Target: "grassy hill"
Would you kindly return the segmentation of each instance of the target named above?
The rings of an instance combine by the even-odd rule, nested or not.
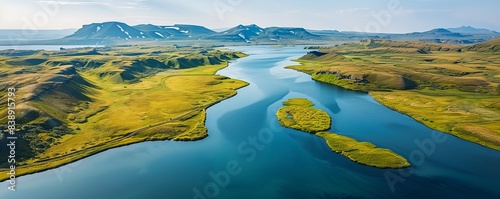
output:
[[[403,42],[380,40],[362,40],[361,42],[344,44],[331,47],[310,47],[312,51],[300,58],[301,65],[289,67],[310,74],[313,79],[343,87],[348,89],[369,92],[376,100],[393,109],[408,115],[430,127],[500,151],[500,56],[495,50],[499,40],[495,40],[471,46],[466,46],[418,42]]]
[[[199,48],[170,46],[128,46],[128,47],[72,49],[57,51],[36,51],[22,57],[11,51],[0,51],[0,84],[3,88],[14,87],[18,90],[16,94],[19,142],[21,147],[17,152],[19,164],[17,172],[21,175],[55,167],[110,148],[148,140],[174,140],[185,141],[203,139],[208,135],[204,125],[206,108],[220,101],[236,94],[236,89],[243,87],[247,83],[215,75],[216,71],[227,66],[227,61],[241,57],[246,55],[235,52],[225,52],[208,48],[203,49]],[[1,89],[0,124],[6,124],[7,118],[6,89]],[[0,155],[8,156],[6,151],[1,151]],[[2,143],[6,142],[5,136],[2,136]]]
[[[470,46],[471,47],[465,48],[469,51],[488,52],[489,52],[495,53],[500,51],[500,38],[496,39],[495,39],[485,42]]]

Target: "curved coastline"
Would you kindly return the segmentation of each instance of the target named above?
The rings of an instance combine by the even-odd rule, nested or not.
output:
[[[382,106],[365,93],[355,92],[314,81],[306,74],[282,68],[293,63],[266,58],[279,57],[283,60],[291,60],[305,52],[300,47],[279,49],[257,46],[231,48],[252,55],[247,59],[239,59],[218,74],[251,83],[248,87],[239,90],[237,95],[207,109],[206,126],[210,136],[198,142],[144,142],[114,149],[81,160],[75,163],[52,170],[22,177],[19,183],[26,190],[14,193],[2,190],[0,195],[14,199],[44,197],[85,199],[94,197],[105,198],[110,195],[121,197],[157,195],[179,198],[193,198],[193,187],[203,191],[205,183],[214,182],[209,172],[217,173],[226,169],[226,162],[237,161],[243,169],[243,174],[231,178],[231,189],[220,189],[221,194],[218,198],[231,199],[235,197],[290,199],[326,197],[371,198],[378,196],[388,198],[452,198],[461,197],[474,198],[479,194],[485,197],[494,197],[500,194],[495,186],[499,154],[494,151],[451,136],[445,142],[439,143],[432,156],[426,156],[422,164],[412,160],[413,175],[404,178],[406,182],[396,184],[397,192],[391,192],[383,173],[391,172],[399,176],[398,170],[369,167],[333,153],[325,141],[309,134],[280,126],[275,115],[283,100],[291,98],[307,98],[314,102],[316,106],[332,116],[332,131],[363,141],[368,141],[384,148],[389,148],[411,160],[410,152],[420,149],[413,141],[430,139],[434,131],[410,118]],[[257,137],[263,132],[266,140],[271,141],[264,127],[274,132],[273,142],[261,142],[265,149],[249,146],[249,138]],[[73,169],[73,173],[64,175],[64,183],[60,183],[54,171],[67,171]],[[235,149],[243,143],[247,143],[243,148],[247,153],[243,155]],[[268,68],[281,68],[279,76],[269,72]],[[113,191],[124,187],[136,187],[120,192]],[[366,112],[379,113],[377,118]],[[250,157],[257,157],[254,161],[247,162]],[[103,193],[98,195],[88,189]],[[461,155],[450,157],[449,153]],[[254,94],[257,90],[262,91],[258,95]],[[468,187],[467,191],[459,187]],[[255,150],[257,156],[252,155]]]
[[[233,93],[219,100],[201,107],[201,109],[196,109],[180,115],[167,121],[134,130],[115,140],[101,144],[79,151],[62,156],[40,161],[33,164],[25,165],[20,165],[16,167],[16,178],[27,175],[34,174],[46,171],[70,164],[89,157],[109,150],[131,145],[144,142],[160,141],[164,141],[168,140],[180,142],[201,140],[209,136],[205,126],[206,118],[206,110],[211,107],[219,103],[236,95],[238,90],[249,85],[250,83],[239,80],[237,80],[244,84],[242,86],[235,88]],[[127,140],[124,139],[131,138],[138,133],[180,120],[187,115],[192,114],[192,112],[197,112],[194,117],[201,115],[203,118],[201,122],[205,131],[191,136],[190,133],[196,130],[196,127],[176,136],[171,138],[169,137],[158,138],[152,137],[144,137]],[[0,182],[4,182],[10,179],[8,175],[4,175],[0,177]],[[218,68],[214,73],[214,77],[216,72],[229,66],[229,62],[226,62],[225,66]],[[6,172],[10,170],[6,168],[4,169],[0,169],[0,172]],[[241,56],[245,57],[248,55]]]
[[[434,114],[435,110],[428,110],[422,113],[414,110],[403,110],[411,104],[397,104],[402,100],[387,100],[384,96],[392,92],[396,92],[403,97],[403,100],[417,99],[419,94],[428,97],[432,97],[437,93],[434,91],[427,91],[420,93],[415,93],[411,96],[405,96],[409,91],[405,91],[386,89],[377,89],[361,88],[336,80],[332,80],[321,78],[317,75],[314,75],[317,69],[321,69],[322,65],[315,65],[316,63],[310,63],[300,59],[294,60],[301,64],[288,66],[286,68],[307,74],[315,81],[339,87],[348,90],[359,92],[367,93],[376,101],[380,104],[392,110],[405,115],[433,130],[439,131],[450,135],[470,142],[496,151],[500,151],[500,140],[493,130],[485,128],[478,123],[472,128],[467,128],[467,124],[458,125],[455,126],[447,120],[439,121],[439,118],[451,117],[445,114],[438,118],[438,114]],[[463,118],[463,120],[455,120],[454,124],[459,124],[459,121],[468,120],[468,124],[476,124],[468,118]],[[452,103],[443,102],[446,106],[439,107],[443,109],[454,104]],[[460,98],[460,96],[455,96],[455,98],[450,98],[451,101]],[[448,91],[453,95],[456,91]],[[425,95],[422,93],[430,93],[433,95]]]

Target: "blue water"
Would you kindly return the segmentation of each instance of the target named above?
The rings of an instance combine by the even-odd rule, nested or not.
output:
[[[235,61],[218,74],[250,82],[250,86],[240,89],[239,94],[208,109],[206,122],[210,137],[196,142],[177,142],[167,141],[142,143],[110,150],[59,168],[19,178],[16,193],[8,191],[6,182],[0,183],[0,198],[19,199],[133,199],[137,198],[160,199],[222,198],[227,199],[243,199],[266,198],[272,199],[341,198],[500,198],[500,152],[496,151],[432,130],[404,115],[391,110],[379,104],[366,94],[347,90],[312,81],[308,75],[284,68],[293,64],[290,60],[307,52],[300,47],[279,47],[253,46],[230,48],[246,52],[250,56]],[[409,159],[413,167],[401,170],[371,168],[355,163],[338,154],[331,152],[323,140],[313,135],[281,127],[274,116],[282,101],[294,97],[307,97],[332,117],[332,131],[363,141],[369,141],[380,147],[388,148]]]

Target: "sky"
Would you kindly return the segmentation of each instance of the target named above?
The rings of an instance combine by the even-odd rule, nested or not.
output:
[[[165,25],[182,24],[202,25],[212,29],[220,29],[232,27],[241,24],[256,24],[262,27],[280,26],[285,27],[303,27],[309,29],[374,32],[401,33],[425,31],[436,28],[446,28],[464,26],[470,26],[500,31],[500,0],[467,0],[463,1],[453,0],[316,0],[312,1],[298,0],[0,0],[0,29],[58,29],[79,28],[86,24],[110,21],[117,21],[124,22],[130,25],[145,24]]]

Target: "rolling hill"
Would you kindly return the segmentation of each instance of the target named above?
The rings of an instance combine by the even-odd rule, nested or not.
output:
[[[470,46],[467,48],[466,49],[470,51],[485,52],[495,52],[495,53],[500,51],[500,38],[496,39],[494,39],[489,41],[477,44]]]
[[[170,140],[185,141],[203,139],[208,135],[204,125],[205,117],[205,109],[213,104],[236,94],[236,90],[247,83],[215,74],[215,72],[227,66],[229,61],[246,55],[241,53],[209,48],[165,46],[132,46],[64,49],[59,51],[30,51],[0,50],[0,79],[0,83],[4,88],[16,87],[16,122],[18,122],[19,147],[16,154],[17,166],[16,174],[23,175],[65,164],[110,148],[150,140]],[[0,122],[7,125],[7,89],[3,89],[1,93],[0,112],[6,117],[0,117]],[[5,144],[6,131],[0,134],[0,143]],[[8,162],[1,162],[0,170],[6,168]],[[8,151],[0,150],[0,156],[8,155]],[[115,27],[108,27],[111,32]]]

